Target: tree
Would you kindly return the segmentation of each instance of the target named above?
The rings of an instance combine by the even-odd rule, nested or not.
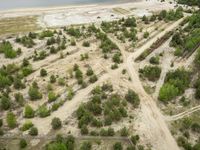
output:
[[[145,14],[142,18],[142,20],[145,24],[149,24],[149,20],[146,16]]]
[[[116,142],[113,146],[113,150],[123,150],[123,148],[121,142]]]
[[[124,23],[124,26],[129,27],[136,27],[136,19],[133,17],[130,18],[130,17],[126,19]]]
[[[30,105],[26,105],[25,108],[24,113],[24,117],[27,118],[33,118],[35,114],[35,112]]]
[[[162,10],[159,15],[158,18],[160,20],[164,20],[162,19],[166,18],[167,14],[167,11],[166,10]]]
[[[17,124],[16,118],[13,112],[8,112],[7,115],[6,120],[9,128],[13,129],[14,128],[18,125]]]
[[[19,147],[23,149],[24,148],[27,146],[27,143],[25,139],[21,139],[19,143]]]
[[[47,76],[47,71],[45,69],[41,69],[40,72],[40,76],[42,77]]]
[[[29,134],[32,136],[37,136],[38,134],[38,129],[35,127],[33,127],[29,130]]]
[[[53,129],[56,130],[61,128],[62,127],[62,123],[60,119],[56,117],[55,116],[52,120],[51,124]]]

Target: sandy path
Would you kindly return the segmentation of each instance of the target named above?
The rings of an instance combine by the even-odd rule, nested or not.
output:
[[[171,116],[167,116],[165,117],[166,121],[173,121],[178,120],[190,115],[191,114],[200,110],[200,105],[193,107],[189,109],[188,110],[183,112],[176,115]]]
[[[169,49],[173,49],[169,47],[169,43],[171,39],[167,41],[158,49],[165,49],[168,51],[166,52],[165,52],[162,62],[161,66],[162,70],[160,77],[160,78],[157,83],[156,86],[155,91],[153,95],[154,99],[157,99],[159,94],[160,89],[164,83],[165,78],[167,73],[171,68],[171,63],[173,59],[173,54],[170,54]]]
[[[148,48],[159,38],[160,38],[170,31],[177,27],[182,21],[184,19],[180,19],[180,20],[174,23],[162,32],[150,40],[140,48],[134,53],[133,53],[126,59],[126,53],[125,55],[124,47],[120,44],[115,39],[111,38],[111,40],[117,44],[122,53],[123,57],[126,61],[126,67],[131,78],[133,85],[133,86],[136,91],[140,96],[141,100],[141,117],[139,121],[139,126],[140,124],[138,131],[140,131],[140,133],[138,134],[145,135],[147,139],[152,145],[155,149],[166,150],[170,149],[177,150],[179,149],[175,140],[171,134],[159,109],[156,105],[155,101],[146,93],[142,85],[137,72],[134,68],[133,60],[136,58],[143,52]]]
[[[183,19],[180,19],[180,20],[174,23],[165,30],[150,40],[136,51],[136,52],[131,54],[125,61],[126,67],[132,81],[134,89],[139,95],[141,99],[141,112],[138,124],[138,128],[137,130],[141,136],[145,135],[145,140],[148,140],[155,149],[160,150],[167,150],[171,149],[175,150],[179,150],[179,148],[175,140],[171,134],[165,122],[164,118],[159,109],[156,105],[155,101],[146,93],[142,85],[137,72],[135,69],[133,61],[136,58],[143,52],[148,48],[159,38],[160,38],[166,34],[167,32],[172,30],[178,26]],[[122,53],[124,59],[126,57],[124,49],[125,48],[114,39],[112,37],[111,40],[117,44]]]

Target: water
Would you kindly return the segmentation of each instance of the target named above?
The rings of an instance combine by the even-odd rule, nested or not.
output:
[[[31,8],[46,7],[59,6],[76,5],[90,4],[103,3],[109,3],[113,4],[123,2],[127,2],[131,0],[0,0],[0,10],[10,10],[14,9]]]

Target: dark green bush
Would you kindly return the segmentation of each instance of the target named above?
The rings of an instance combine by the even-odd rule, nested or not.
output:
[[[53,129],[56,130],[61,128],[62,127],[62,123],[60,119],[56,117],[54,119],[53,117],[51,124]]]

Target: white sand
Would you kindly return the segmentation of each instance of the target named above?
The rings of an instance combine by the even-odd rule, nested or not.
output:
[[[82,24],[96,22],[105,21],[109,21],[117,19],[122,17],[126,17],[130,15],[133,15],[137,17],[140,17],[144,15],[148,15],[147,16],[152,14],[152,12],[158,11],[164,9],[172,9],[175,7],[175,3],[171,4],[167,1],[168,2],[160,2],[157,0],[151,0],[147,1],[143,0],[141,1],[121,4],[107,5],[91,5],[60,7],[32,9],[17,10],[9,11],[4,11],[0,12],[0,18],[8,18],[12,17],[36,15],[39,16],[38,19],[39,24],[44,27],[51,27],[68,25],[77,24]],[[125,14],[118,12],[114,11],[113,8],[119,8],[128,12],[130,12]]]

